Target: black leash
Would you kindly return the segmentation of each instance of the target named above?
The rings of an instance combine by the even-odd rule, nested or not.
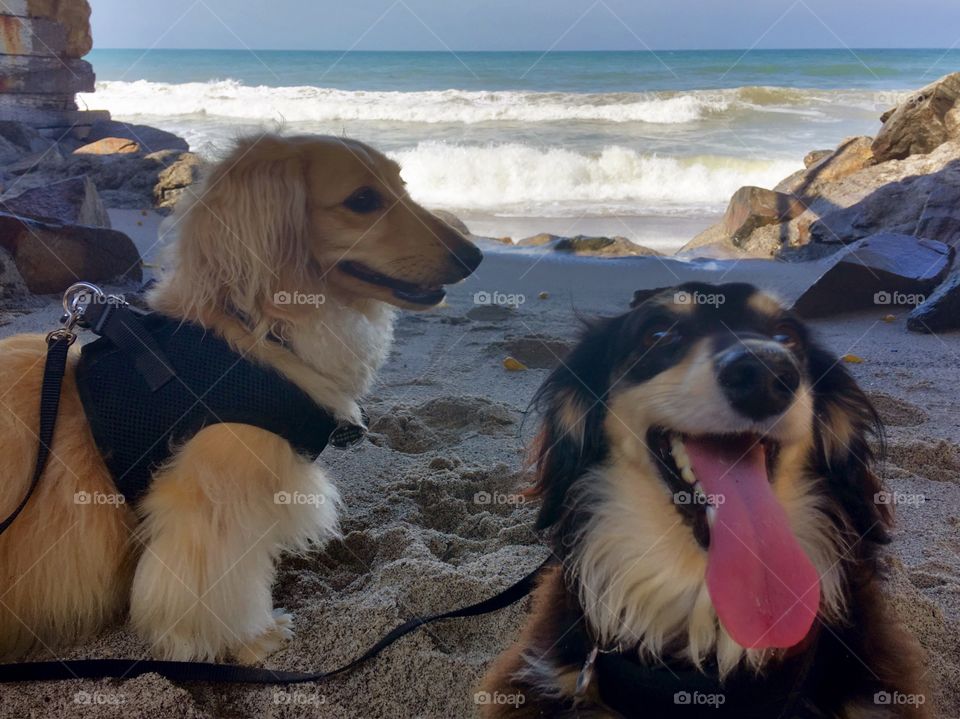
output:
[[[174,681],[206,681],[248,684],[295,684],[325,680],[349,671],[376,656],[394,642],[422,626],[446,619],[485,615],[513,604],[531,592],[538,577],[551,560],[549,559],[511,586],[495,595],[473,605],[425,617],[415,617],[394,628],[359,657],[333,670],[317,672],[286,671],[236,665],[196,662],[120,659],[98,659],[30,662],[0,665],[0,683],[78,679],[97,679],[106,678],[129,679],[148,673],[156,673]]]
[[[66,329],[61,329],[50,333],[47,337],[48,352],[46,358],[41,390],[39,418],[38,449],[33,476],[26,493],[19,505],[0,524],[0,535],[4,532],[24,509],[37,487],[49,457],[59,405],[62,381],[69,349],[76,337],[73,333]]]
[[[538,567],[513,585],[493,596],[469,606],[425,617],[414,617],[393,629],[359,657],[333,670],[324,672],[296,672],[217,663],[124,659],[98,659],[28,662],[0,665],[0,683],[78,679],[132,678],[148,673],[156,673],[175,681],[207,681],[256,684],[296,684],[324,680],[346,672],[375,657],[391,644],[422,626],[446,619],[486,615],[513,604],[531,592],[538,577],[551,560],[547,559]],[[23,510],[34,493],[48,461],[59,407],[62,383],[69,349],[76,337],[72,330],[79,322],[88,327],[91,320],[97,325],[108,324],[115,315],[110,312],[91,312],[84,323],[84,311],[77,302],[65,295],[64,327],[47,335],[48,348],[41,389],[37,460],[31,482],[23,499],[12,513],[0,523],[0,535],[6,530]],[[142,354],[143,368],[160,386],[171,378],[170,369],[154,354],[148,351]],[[85,284],[81,289],[102,300],[105,295],[97,288]],[[136,323],[123,323],[117,331],[138,334]],[[150,336],[136,337],[141,342],[152,342]],[[90,326],[99,333],[104,327]]]

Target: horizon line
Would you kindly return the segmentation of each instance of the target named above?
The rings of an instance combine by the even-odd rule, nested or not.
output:
[[[888,46],[860,47],[789,47],[767,48],[673,48],[647,49],[623,48],[555,50],[531,48],[519,49],[390,49],[362,50],[343,48],[222,48],[200,47],[155,47],[151,48],[110,46],[94,46],[91,51],[99,50],[162,51],[251,52],[336,52],[356,54],[385,52],[404,53],[435,53],[439,54],[462,53],[515,53],[520,52],[557,54],[570,53],[617,53],[632,52],[640,54],[649,54],[673,52],[756,52],[813,51],[834,50],[842,52],[888,50],[924,50],[960,53],[960,47],[936,47],[932,46],[914,47]]]

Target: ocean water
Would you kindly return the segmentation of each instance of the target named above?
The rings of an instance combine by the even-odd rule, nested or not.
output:
[[[744,183],[770,187],[800,166],[807,150],[835,145],[846,136],[876,133],[881,112],[937,77],[960,68],[960,50],[868,50],[609,52],[499,52],[493,53],[385,52],[98,50],[89,53],[97,75],[96,92],[79,98],[86,107],[109,109],[117,118],[154,125],[182,134],[197,151],[215,158],[239,133],[283,126],[287,131],[344,134],[373,143],[401,162],[411,195],[425,204],[483,218],[515,218],[706,217],[722,210],[730,195]]]

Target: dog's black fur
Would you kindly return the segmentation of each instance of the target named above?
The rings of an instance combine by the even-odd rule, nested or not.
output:
[[[800,320],[768,300],[754,302],[759,292],[748,284],[689,284],[636,299],[629,313],[589,324],[577,345],[536,394],[543,421],[534,454],[538,472],[534,492],[543,500],[536,525],[543,530],[554,555],[562,562],[544,577],[536,593],[532,615],[518,643],[500,657],[483,683],[489,694],[523,699],[487,705],[485,716],[591,716],[595,715],[741,717],[782,715],[764,713],[761,699],[780,682],[801,691],[783,717],[926,716],[926,707],[915,702],[888,708],[875,702],[876,692],[923,698],[919,649],[888,611],[879,586],[877,560],[880,546],[889,541],[888,530],[892,520],[889,505],[875,501],[882,487],[873,470],[876,458],[872,447],[883,437],[879,416],[846,368],[816,341]],[[839,563],[846,591],[846,615],[838,622],[819,618],[805,641],[766,660],[758,674],[740,666],[724,683],[731,688],[743,680],[744,706],[730,700],[725,708],[676,706],[659,715],[655,692],[641,698],[634,711],[614,710],[593,684],[575,698],[576,677],[596,640],[586,617],[571,559],[594,506],[582,500],[579,483],[598,480],[612,453],[607,420],[613,392],[648,381],[682,361],[694,342],[708,336],[716,349],[750,336],[770,341],[780,331],[788,333],[790,350],[813,396],[813,448],[807,453],[806,472],[819,480],[815,490],[826,497],[824,522],[851,539]],[[658,660],[668,664],[674,679],[701,671],[666,649]],[[724,304],[678,307],[674,301],[676,294],[724,296]],[[648,662],[625,646],[623,657],[643,669]],[[670,342],[649,339],[656,329],[669,328]],[[716,664],[708,659],[701,672],[716,679]],[[570,430],[573,415],[581,418],[577,431]]]

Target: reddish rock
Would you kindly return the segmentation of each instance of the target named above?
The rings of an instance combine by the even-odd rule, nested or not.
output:
[[[138,143],[130,139],[113,137],[107,137],[84,145],[74,150],[74,154],[89,154],[98,155],[121,154],[134,154],[140,152],[141,149]]]
[[[78,225],[58,224],[25,218],[6,213],[0,213],[0,246],[12,254],[17,269],[30,291],[36,294],[59,293],[78,280],[102,282],[121,278],[134,281],[142,279],[141,258],[129,236],[115,230]]]
[[[64,56],[77,59],[87,54],[92,47],[92,40],[90,24],[91,9],[88,0],[5,0],[3,9],[6,13],[19,16],[50,19],[61,24],[66,30],[66,41]]]

